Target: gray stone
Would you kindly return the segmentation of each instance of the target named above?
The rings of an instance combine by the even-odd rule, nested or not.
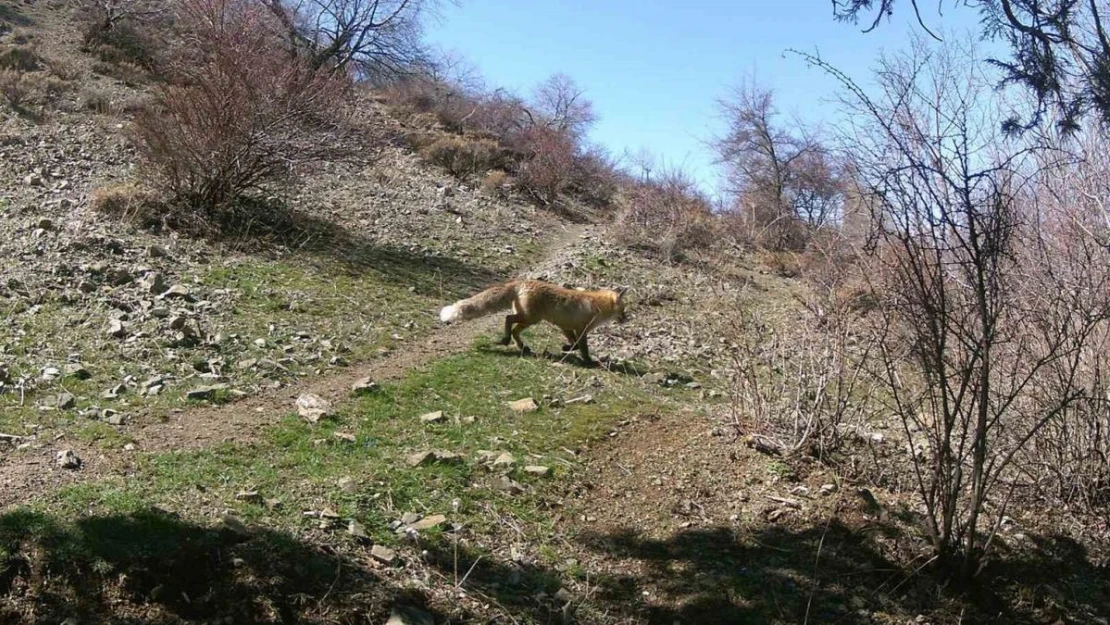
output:
[[[370,394],[378,390],[378,385],[371,378],[367,377],[359,380],[354,383],[351,388],[352,395],[361,396]]]
[[[189,391],[186,394],[186,399],[196,401],[210,400],[215,397],[218,392],[229,388],[227,384],[217,384],[214,385],[199,387]]]
[[[417,531],[421,531],[434,528],[446,522],[446,516],[438,514],[436,515],[432,515],[410,524],[409,527]]]
[[[59,451],[56,455],[56,464],[63,469],[71,470],[75,470],[80,468],[82,464],[81,460],[73,450],[65,450],[63,451]]]
[[[300,416],[311,423],[316,423],[321,419],[331,414],[331,403],[316,395],[307,393],[300,395],[296,401],[297,410]]]
[[[523,472],[540,477],[549,477],[552,473],[552,469],[549,467],[537,465],[524,466]]]
[[[396,557],[395,551],[387,547],[380,545],[374,545],[371,550],[371,557],[383,564],[390,565],[395,561]]]
[[[71,393],[63,392],[56,395],[55,406],[60,410],[69,410],[75,407],[76,403],[76,398]]]
[[[348,526],[348,533],[358,539],[368,539],[369,537],[363,525],[356,520],[350,519]]]
[[[87,369],[80,363],[71,363],[64,366],[64,370],[66,377],[69,377],[80,380],[87,380],[92,376]]]

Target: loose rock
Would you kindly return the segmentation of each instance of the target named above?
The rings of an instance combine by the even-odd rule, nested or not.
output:
[[[378,385],[371,378],[367,377],[359,380],[352,385],[351,390],[352,394],[356,396],[361,396],[370,394],[378,390]]]
[[[380,545],[374,545],[371,550],[371,556],[380,563],[388,565],[393,563],[396,558],[396,554],[394,550]]]
[[[56,458],[56,463],[60,468],[70,470],[75,470],[80,468],[82,464],[81,460],[73,450],[65,450],[57,453]]]
[[[514,411],[522,414],[534,412],[538,409],[538,406],[532,397],[528,397],[508,403],[509,407]]]
[[[316,423],[321,419],[331,414],[331,404],[327,401],[317,395],[311,394],[302,394],[296,401],[297,410],[299,415],[311,423]]]
[[[424,423],[439,423],[447,420],[442,411],[434,411],[436,412],[427,413],[420,416],[420,421]]]

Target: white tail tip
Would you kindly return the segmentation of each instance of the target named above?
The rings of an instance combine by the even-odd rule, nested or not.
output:
[[[448,305],[441,310],[440,315],[441,322],[450,323],[456,321],[459,316],[459,308],[455,305]]]

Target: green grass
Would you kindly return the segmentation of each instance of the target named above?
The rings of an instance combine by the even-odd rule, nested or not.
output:
[[[2,342],[4,359],[15,377],[24,376],[33,381],[23,392],[0,393],[0,431],[23,435],[43,426],[63,432],[84,427],[88,420],[77,413],[93,406],[115,409],[135,419],[148,414],[155,419],[188,404],[184,396],[189,389],[213,383],[199,378],[194,363],[214,362],[231,388],[249,391],[273,378],[284,381],[330,368],[333,356],[352,364],[372,357],[383,348],[394,347],[421,335],[435,323],[433,312],[439,299],[423,295],[373,275],[358,276],[336,263],[267,261],[249,259],[207,270],[203,275],[178,277],[206,295],[224,288],[232,293],[230,306],[217,314],[201,313],[198,317],[204,333],[220,337],[219,343],[169,347],[165,320],[152,318],[136,324],[133,329],[147,334],[131,344],[104,336],[107,321],[83,308],[50,300],[34,311],[14,311],[10,339]],[[133,385],[116,400],[103,399],[100,394],[130,376],[137,384],[155,375],[173,376],[165,390],[156,397],[140,397]],[[39,379],[43,366],[63,368],[70,354],[77,354],[92,377],[86,381],[63,377],[49,382]],[[76,408],[68,411],[43,410],[39,407],[63,390],[76,396]],[[239,364],[249,360],[278,362],[282,369],[240,368]],[[220,391],[207,403],[222,403],[231,399],[231,391]],[[107,444],[118,444],[122,437],[91,436]]]
[[[252,444],[225,444],[201,451],[144,454],[136,451],[129,475],[68,486],[22,508],[0,515],[0,580],[8,567],[18,578],[23,561],[47,559],[51,570],[61,571],[38,592],[79,593],[96,586],[112,587],[127,577],[145,599],[158,588],[173,589],[154,603],[168,603],[172,597],[209,593],[205,609],[222,613],[249,608],[259,596],[272,601],[293,591],[326,598],[340,559],[359,553],[346,527],[352,518],[360,522],[375,543],[399,546],[407,541],[389,526],[407,512],[445,515],[449,524],[420,533],[420,544],[445,574],[483,558],[493,561],[491,549],[507,540],[503,524],[508,522],[545,558],[544,566],[525,571],[521,598],[528,601],[537,588],[553,594],[565,578],[582,579],[585,568],[561,555],[561,545],[555,543],[557,517],[546,503],[559,498],[581,464],[573,451],[583,442],[604,436],[616,422],[645,411],[678,410],[692,395],[680,389],[663,390],[632,375],[554,363],[544,358],[519,358],[480,339],[470,351],[429,364],[369,395],[341,402],[334,417],[313,425],[287,414]],[[509,494],[493,486],[501,475],[478,462],[478,450],[512,453],[518,463],[507,475],[525,490]],[[452,451],[465,457],[463,464],[411,467],[405,460],[411,452],[431,449]],[[243,543],[217,521],[228,511],[252,526],[252,540]],[[528,414],[514,414],[506,402],[532,396],[541,408]],[[215,551],[243,563],[215,567],[219,582],[208,577]],[[544,465],[556,470],[550,477],[533,477],[522,470],[525,465]],[[340,517],[326,527],[305,512],[333,511]],[[419,416],[440,409],[448,416],[446,422],[426,425]],[[457,557],[451,523],[464,525],[462,553]],[[589,393],[595,401],[560,407],[558,402]],[[530,340],[538,346],[557,339],[538,331]],[[236,498],[243,491],[258,491],[258,501]],[[248,586],[233,572],[255,571]],[[340,478],[350,479],[355,487],[341,488]],[[259,580],[277,580],[273,583],[258,588]]]
[[[368,396],[342,403],[335,417],[312,426],[291,415],[268,429],[262,439],[250,445],[225,445],[202,451],[137,456],[137,473],[129,478],[69,487],[42,504],[45,510],[67,517],[88,513],[124,514],[153,504],[188,515],[204,515],[204,511],[231,509],[244,518],[291,530],[310,529],[320,521],[306,518],[304,512],[331,509],[345,519],[358,519],[376,540],[389,543],[397,539],[387,525],[407,512],[447,514],[450,520],[481,528],[494,521],[489,511],[507,512],[526,523],[548,523],[545,513],[536,507],[537,498],[549,486],[572,474],[578,463],[568,450],[605,434],[615,422],[643,410],[675,409],[684,391],[653,389],[634,376],[559,364],[540,358],[520,359],[492,349],[484,340],[472,351],[433,363]],[[487,486],[497,474],[476,462],[479,449],[512,453],[518,462],[509,477],[531,489],[523,494],[506,494]],[[458,465],[410,467],[404,458],[413,451],[442,449],[462,454],[466,461]],[[506,402],[530,396],[542,406],[535,413],[515,414]],[[262,500],[278,499],[282,506],[274,511],[261,502],[239,501],[236,493],[256,490]],[[551,400],[564,400],[588,393],[594,396],[594,403],[552,408]],[[526,465],[541,465],[553,468],[554,477],[534,477],[521,470]],[[423,424],[418,416],[442,409],[448,420],[437,424]],[[338,486],[340,478],[351,478],[357,487],[344,490]],[[354,436],[354,442],[334,436],[336,432]]]

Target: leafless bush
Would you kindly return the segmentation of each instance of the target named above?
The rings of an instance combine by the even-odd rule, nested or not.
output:
[[[677,168],[663,170],[654,179],[633,184],[626,192],[625,205],[618,215],[615,227],[619,239],[626,244],[654,251],[667,260],[676,260],[691,248],[710,248],[713,243],[717,225],[710,212],[710,204],[687,173]]]
[[[880,95],[871,98],[850,79],[816,57],[806,57],[842,82],[851,114],[847,140],[872,201],[876,256],[868,274],[878,306],[872,318],[887,409],[899,418],[911,449],[912,467],[925,518],[925,528],[944,570],[965,579],[977,574],[1017,484],[1014,463],[1024,447],[1088,395],[1078,376],[1096,328],[1106,319],[1106,300],[1092,297],[1052,269],[1055,256],[1036,215],[1024,201],[1030,173],[1038,167],[1031,146],[1006,144],[991,108],[983,106],[989,82],[970,61],[975,52],[951,47],[931,52],[919,43],[908,55],[885,59],[877,77]],[[1105,292],[1099,277],[1094,291]]]
[[[165,219],[165,211],[159,199],[151,192],[135,185],[127,184],[96,189],[91,197],[90,206],[97,212],[131,222],[160,225],[161,220]]]
[[[172,4],[168,0],[74,0],[74,4],[84,24],[82,39],[83,50],[97,54],[102,62],[114,65],[126,63],[142,69],[147,72],[155,70],[160,61],[158,51],[165,43],[161,36],[168,27]]]
[[[188,34],[189,51],[173,69],[174,83],[160,88],[154,106],[136,116],[136,133],[139,152],[157,184],[176,200],[178,205],[213,215],[246,193],[267,184],[288,181],[300,168],[334,155],[342,137],[341,117],[347,82],[339,75],[319,69],[285,53],[281,31],[270,14],[249,0],[184,0],[182,12],[183,27]]]
[[[32,96],[32,91],[31,86],[26,74],[18,71],[3,68],[0,72],[0,93],[8,104],[15,109],[20,109],[29,102]]]
[[[532,122],[560,134],[580,140],[597,119],[591,102],[585,98],[583,90],[566,74],[555,74],[537,86],[534,91],[528,111]]]
[[[426,13],[435,7],[434,0],[253,0],[268,10],[284,33],[283,39],[289,43],[299,58],[314,70],[322,69],[353,73],[381,85],[399,76],[411,75],[419,68],[427,65],[430,59],[421,39],[422,21]]]
[[[845,444],[868,418],[874,408],[872,382],[866,366],[873,343],[852,330],[852,316],[846,308],[827,308],[809,300],[807,316],[801,322],[784,327],[782,323],[767,323],[749,312],[735,315],[733,334],[738,346],[732,351],[735,381],[730,404],[736,422],[758,448],[786,455],[807,454],[826,462],[837,462]]]
[[[557,131],[543,127],[533,127],[521,134],[516,145],[527,154],[517,167],[516,176],[518,187],[543,205],[553,205],[570,182],[575,164],[576,148],[574,141],[568,136]]]
[[[14,70],[0,69],[0,96],[14,109],[26,112],[25,108],[35,105],[48,105],[57,101],[68,90],[68,85],[62,81],[43,72],[22,72]]]
[[[459,179],[465,179],[471,176],[484,173],[493,168],[503,166],[502,150],[496,142],[486,139],[477,139],[454,136],[445,136],[435,141],[423,149],[421,153],[426,160],[442,167]]]
[[[473,173],[468,153],[460,151],[465,143],[493,141],[501,146],[491,164],[513,173],[516,187],[538,203],[548,206],[556,204],[562,194],[569,194],[594,207],[608,207],[617,193],[617,166],[599,147],[586,145],[584,136],[596,118],[591,104],[571,79],[557,74],[538,86],[529,101],[499,88],[485,93],[474,79],[469,85],[445,80],[439,76],[416,76],[395,82],[385,90],[385,98],[396,107],[407,112],[415,125],[428,129],[437,128],[464,137],[460,139],[432,140],[416,148],[424,150],[436,143],[438,156],[426,153],[426,157],[452,169],[460,162],[463,176]],[[456,159],[455,154],[463,154],[466,158]]]
[[[1028,277],[1045,288],[1069,290],[1082,310],[1099,312],[1110,299],[1110,265],[1107,258],[1110,241],[1107,200],[1110,195],[1110,161],[1106,130],[1097,126],[1063,141],[1059,136],[1046,137],[1047,142],[1070,155],[1065,161],[1057,158],[1044,162],[1025,197],[1039,224],[1039,253],[1029,262]],[[1094,327],[1074,371],[1074,385],[1084,390],[1082,396],[1062,410],[1058,419],[1051,420],[1021,453],[1020,467],[1041,493],[1063,503],[1091,510],[1110,506],[1110,382],[1107,355],[1110,348],[1110,324],[1103,322]],[[1056,394],[1064,390],[1058,380],[1052,389]]]
[[[592,146],[580,150],[574,161],[569,186],[570,193],[589,205],[604,209],[612,206],[621,186],[621,178],[617,164],[604,149]]]
[[[0,69],[5,69],[23,73],[36,71],[43,65],[44,61],[33,46],[22,45],[0,47]]]

